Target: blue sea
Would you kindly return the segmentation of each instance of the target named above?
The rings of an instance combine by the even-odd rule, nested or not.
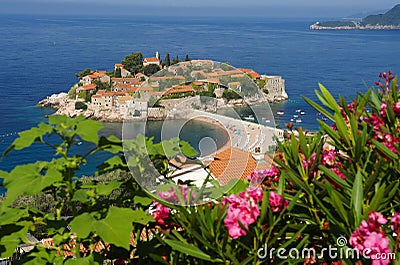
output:
[[[336,97],[343,96],[350,99],[359,91],[364,91],[376,81],[379,72],[391,70],[396,73],[400,73],[400,31],[311,31],[308,26],[316,21],[300,19],[234,18],[152,17],[100,17],[0,15],[0,152],[2,153],[14,140],[17,132],[28,129],[40,122],[46,121],[45,115],[53,113],[52,109],[35,107],[36,103],[50,94],[66,91],[77,81],[75,74],[86,68],[110,70],[128,54],[139,50],[146,56],[153,56],[157,50],[163,59],[167,52],[182,59],[187,53],[193,59],[210,59],[222,62],[228,62],[237,67],[251,68],[261,74],[280,75],[286,80],[286,89],[290,99],[286,103],[271,104],[273,112],[284,111],[285,115],[276,117],[276,123],[283,124],[289,120],[297,108],[306,111],[301,126],[313,130],[317,129],[316,114],[303,100],[302,95],[316,100],[314,92],[319,82],[325,85]],[[44,149],[36,146],[32,149],[12,153],[0,162],[0,170],[10,170],[17,164],[31,162],[36,159],[44,159],[50,154]],[[118,133],[120,126],[105,124],[108,131]],[[90,174],[89,169],[84,173]]]

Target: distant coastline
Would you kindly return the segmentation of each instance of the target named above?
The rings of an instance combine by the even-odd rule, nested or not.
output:
[[[311,25],[310,28],[312,30],[400,30],[400,4],[398,4],[384,14],[370,15],[363,18],[359,21],[333,21],[317,22]]]

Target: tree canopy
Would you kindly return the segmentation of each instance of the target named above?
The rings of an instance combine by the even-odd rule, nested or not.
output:
[[[143,65],[143,54],[140,52],[136,52],[126,56],[124,60],[121,62],[128,71],[135,74],[139,72],[142,69]]]

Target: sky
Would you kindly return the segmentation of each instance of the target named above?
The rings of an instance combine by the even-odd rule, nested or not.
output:
[[[0,14],[48,14],[61,15],[65,14],[80,15],[101,15],[164,16],[250,16],[266,17],[297,17],[302,18],[347,17],[353,14],[384,12],[400,2],[400,0],[380,0],[378,5],[376,0],[305,0],[203,0],[198,1],[182,0],[149,0],[145,1],[131,0],[2,0]]]

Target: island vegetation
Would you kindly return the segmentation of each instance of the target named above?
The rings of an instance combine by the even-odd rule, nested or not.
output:
[[[75,117],[81,114],[88,118],[105,121],[120,121],[131,118],[138,119],[163,119],[166,112],[162,110],[153,109],[168,105],[168,100],[192,97],[211,97],[219,101],[218,108],[234,105],[238,107],[246,106],[248,102],[258,103],[283,101],[288,98],[285,89],[284,80],[279,76],[261,75],[251,69],[241,68],[235,69],[228,63],[217,63],[210,60],[192,60],[187,53],[184,61],[180,61],[179,57],[175,56],[172,60],[168,52],[162,61],[158,52],[152,57],[144,57],[141,52],[135,52],[126,56],[120,63],[116,63],[112,71],[85,69],[76,75],[78,82],[72,86],[67,94],[54,95],[40,102],[41,106],[52,106],[58,108],[56,115],[66,115],[70,117]],[[200,103],[206,108],[209,101],[201,99]]]

